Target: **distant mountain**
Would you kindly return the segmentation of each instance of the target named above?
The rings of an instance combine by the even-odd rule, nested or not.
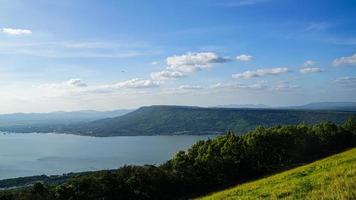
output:
[[[271,108],[270,106],[263,104],[230,104],[226,105],[219,105],[215,107],[222,108]]]
[[[92,121],[105,118],[110,118],[120,116],[128,113],[132,110],[127,110],[121,109],[123,110],[105,111],[99,111],[87,110],[68,112],[61,111],[48,113],[24,113],[2,114],[0,116],[0,127],[19,126],[35,126],[59,124],[67,124]]]
[[[305,105],[297,106],[283,107],[285,108],[298,109],[302,109],[319,110],[330,110],[349,111],[356,111],[356,102],[316,102],[314,103],[310,103]]]
[[[195,107],[173,106],[150,106],[148,107],[143,107],[137,110],[122,116],[113,118],[99,120],[91,122],[68,126],[54,131],[61,132],[84,135],[99,136],[160,135],[187,134],[221,134],[228,130],[232,130],[236,133],[243,133],[260,125],[265,126],[270,126],[282,124],[292,124],[303,123],[313,124],[325,121],[331,121],[336,123],[340,123],[344,121],[349,117],[355,115],[356,113],[350,112],[299,110],[265,109],[225,108],[207,108]]]

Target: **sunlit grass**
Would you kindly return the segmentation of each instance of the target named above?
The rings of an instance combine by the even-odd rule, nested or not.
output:
[[[344,152],[307,165],[293,169],[268,177],[255,181],[239,185],[229,189],[206,196],[200,199],[285,199],[314,199],[316,200],[325,199],[349,200],[356,199],[356,148]]]

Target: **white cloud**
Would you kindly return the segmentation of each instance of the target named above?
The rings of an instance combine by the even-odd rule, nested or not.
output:
[[[209,88],[218,89],[244,89],[261,90],[269,88],[267,86],[260,83],[252,84],[248,85],[239,83],[218,83],[213,85]]]
[[[343,87],[348,88],[356,88],[356,77],[340,77],[336,79],[333,82]]]
[[[211,64],[216,63],[224,63],[230,61],[230,59],[221,57],[216,54],[217,53],[211,52],[200,52],[196,53],[188,53],[183,55],[177,56],[173,56],[166,58],[166,62],[169,67],[168,68],[174,71],[176,71],[184,73],[190,73],[195,71],[199,71],[205,69],[211,68]]]
[[[341,57],[334,60],[332,63],[333,66],[351,65],[356,65],[356,54],[352,54],[354,55],[346,57]]]
[[[183,73],[176,71],[162,70],[164,71],[156,72],[152,72],[151,75],[152,80],[159,81],[174,79],[180,78],[186,76]]]
[[[146,79],[141,79],[135,78],[133,79],[121,82],[111,85],[109,85],[109,87],[118,88],[148,88],[157,87],[158,85],[158,83],[157,83],[152,80]]]
[[[151,62],[151,65],[158,65],[160,63],[158,61],[155,61]]]
[[[89,86],[80,79],[76,78],[73,79],[70,79],[70,80],[59,83],[49,83],[40,85],[40,88],[53,89],[68,89],[83,88]]]
[[[237,60],[242,61],[248,61],[252,60],[253,57],[250,55],[242,54],[238,56],[236,56],[236,58]]]
[[[171,56],[166,58],[166,64],[168,65],[166,69],[158,72],[151,72],[151,79],[155,81],[161,81],[181,78],[186,76],[191,73],[205,69],[211,68],[213,63],[224,63],[232,60],[231,59],[218,56],[215,52],[198,52],[192,53],[191,52],[178,56]],[[156,64],[155,62],[151,64]]]
[[[316,64],[316,62],[311,60],[306,60],[308,61],[305,61],[303,65],[300,69],[299,72],[304,74],[308,73],[312,73],[323,72],[325,71],[320,68],[315,66]]]
[[[1,31],[6,34],[11,35],[27,35],[32,34],[32,31],[27,29],[22,29],[6,28],[2,28]]]
[[[331,26],[331,24],[327,22],[314,22],[309,24],[308,24],[306,28],[302,31],[306,32],[319,31],[323,31],[327,29]]]
[[[289,71],[288,68],[284,67],[278,67],[280,68],[262,69],[258,69],[255,71],[246,71],[242,73],[233,74],[232,77],[238,79],[248,79],[256,77],[262,77],[266,76],[277,75],[288,72]]]
[[[89,86],[85,83],[79,79],[70,79],[70,80],[58,83],[45,84],[39,85],[39,89],[44,92],[41,94],[48,96],[61,96],[79,94],[98,94],[103,93],[101,94],[116,92],[114,91],[119,91],[124,92],[119,89],[140,89],[151,88],[159,86],[159,83],[155,82],[152,80],[134,78],[129,80],[116,83],[112,84],[100,85]]]
[[[305,68],[301,68],[299,71],[304,74],[308,73],[312,73],[323,72],[323,70],[321,68],[317,67],[303,67]]]
[[[303,67],[308,67],[315,66],[316,62],[311,60],[308,60],[304,62]]]
[[[45,96],[62,96],[67,94],[84,92],[90,89],[86,83],[84,83],[81,79],[73,78],[75,79],[70,79],[70,80],[58,83],[48,83],[42,84],[37,87],[41,91],[40,95]]]
[[[81,79],[71,79],[66,82],[65,83],[70,86],[79,87],[87,87],[87,84],[81,81]]]
[[[182,85],[178,88],[180,89],[187,90],[197,90],[204,89],[204,87],[197,85]]]

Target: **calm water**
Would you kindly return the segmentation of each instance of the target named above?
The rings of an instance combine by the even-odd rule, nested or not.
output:
[[[214,137],[212,136],[145,136],[123,137],[108,137],[104,138],[58,134],[40,134],[33,133],[29,134],[0,134],[0,179],[45,174],[49,175],[94,170],[117,168],[125,164],[159,164],[169,159],[173,154],[179,150],[184,150],[199,140]]]

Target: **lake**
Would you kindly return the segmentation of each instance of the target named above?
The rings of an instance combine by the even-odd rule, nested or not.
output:
[[[0,179],[46,174],[47,175],[56,175],[71,172],[77,172],[108,169],[114,169],[127,164],[143,165],[144,164],[160,164],[167,160],[179,150],[185,150],[199,140],[215,137],[213,136],[193,136],[189,135],[177,136],[142,136],[98,137],[80,136],[65,134],[52,134],[54,133],[42,134],[35,133],[21,134],[13,134],[0,134]]]

